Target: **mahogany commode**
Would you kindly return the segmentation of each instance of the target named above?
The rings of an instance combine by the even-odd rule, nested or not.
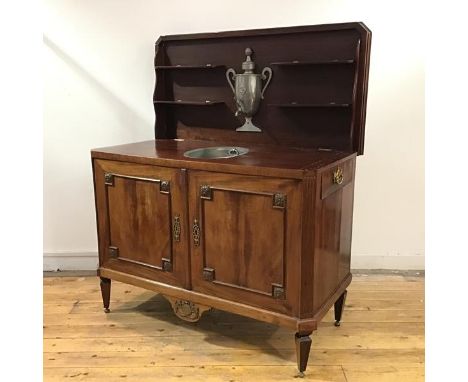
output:
[[[161,37],[156,44],[155,66],[156,84],[153,101],[156,115],[155,140],[92,150],[99,246],[99,274],[105,311],[109,311],[110,287],[112,279],[160,292],[169,300],[176,314],[187,321],[197,321],[205,309],[216,308],[294,329],[299,372],[306,370],[311,341],[310,336],[323,316],[334,304],[336,325],[340,323],[348,285],[351,281],[350,262],[354,183],[356,156],[363,153],[366,102],[371,32],[361,23],[324,25]],[[271,66],[273,74],[269,88],[254,119],[262,127],[262,132],[235,132],[244,122],[234,116],[236,105],[225,76],[226,68],[240,68],[246,47],[252,48],[258,67]],[[248,153],[224,159],[190,158],[183,155],[190,150],[215,146],[246,147]]]

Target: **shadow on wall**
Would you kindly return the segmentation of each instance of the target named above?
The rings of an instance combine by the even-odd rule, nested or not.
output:
[[[139,115],[136,111],[131,108],[111,91],[102,83],[59,46],[51,40],[48,36],[44,35],[43,40],[44,44],[48,47],[65,63],[75,72],[83,78],[87,82],[106,100],[115,112],[115,116],[119,118],[120,124],[128,135],[129,131],[131,134],[146,129],[153,124],[153,121],[149,121]]]

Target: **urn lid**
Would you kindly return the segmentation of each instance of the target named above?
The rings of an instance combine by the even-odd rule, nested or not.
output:
[[[253,50],[250,48],[246,48],[245,51],[246,59],[247,60],[242,63],[242,68],[245,72],[246,73],[252,73],[255,68],[255,62],[251,60],[251,55],[253,54]]]

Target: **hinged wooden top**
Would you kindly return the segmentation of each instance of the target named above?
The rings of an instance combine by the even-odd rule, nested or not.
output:
[[[227,159],[187,158],[184,153],[189,150],[205,147],[218,146],[222,143],[216,141],[180,140],[161,139],[94,149],[91,153],[94,159],[112,160],[168,167],[182,168],[196,170],[213,171],[251,175],[268,176],[300,179],[315,174],[316,170],[323,168],[338,161],[343,161],[352,158],[355,154],[341,151],[282,147],[267,145],[249,145],[249,152],[244,155]],[[223,141],[222,145],[233,143]]]
[[[363,23],[346,23],[322,25],[183,35],[160,37],[157,42],[155,59],[156,85],[153,98],[156,117],[155,138],[176,138],[227,141],[248,144],[263,144],[295,147],[328,148],[351,152],[363,153],[371,32]],[[232,92],[225,75],[227,68],[234,68],[237,72],[241,72],[247,46],[252,49],[257,69],[268,66],[273,70],[272,79],[253,121],[263,128],[261,133],[236,132],[236,128],[243,124],[243,119],[235,116],[236,107]]]

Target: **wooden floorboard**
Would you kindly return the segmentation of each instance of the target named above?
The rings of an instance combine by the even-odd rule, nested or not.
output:
[[[293,381],[297,377],[293,333],[289,330],[218,310],[207,312],[198,323],[192,324],[181,321],[172,312],[170,305],[163,297],[136,287],[116,282],[112,284],[111,313],[105,314],[102,309],[98,277],[45,277],[44,282],[44,381],[136,381],[140,382],[153,381]],[[333,327],[333,311],[327,314],[312,338],[313,342],[307,371],[304,380],[344,382],[391,381],[413,382],[424,381],[424,277],[409,275],[397,275],[362,274],[355,277],[348,290],[348,297],[341,328]]]

